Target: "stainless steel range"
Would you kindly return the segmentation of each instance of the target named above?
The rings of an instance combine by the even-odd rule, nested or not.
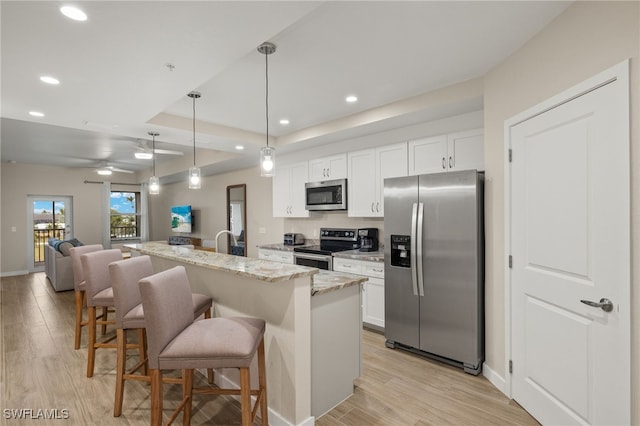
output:
[[[294,264],[312,267],[327,270],[333,270],[332,259],[332,254],[336,252],[357,249],[359,248],[357,229],[335,228],[320,228],[320,244],[313,246],[294,247]]]

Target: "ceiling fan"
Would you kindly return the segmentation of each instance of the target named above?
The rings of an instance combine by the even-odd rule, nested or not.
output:
[[[138,145],[137,150],[134,154],[136,158],[141,159],[150,159],[153,157],[153,153],[157,154],[176,155],[181,156],[185,154],[180,151],[162,149],[156,148],[154,151],[150,145],[149,147],[149,141],[141,139],[138,141]]]
[[[108,162],[103,161],[97,166],[96,171],[98,174],[103,175],[111,175],[113,171],[114,172],[127,173],[134,173],[134,171],[123,169],[121,169],[109,164]]]

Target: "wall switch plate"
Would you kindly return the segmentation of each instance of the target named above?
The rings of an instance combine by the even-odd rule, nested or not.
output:
[[[264,227],[259,227],[258,233],[259,232],[261,234],[266,234],[266,228]]]

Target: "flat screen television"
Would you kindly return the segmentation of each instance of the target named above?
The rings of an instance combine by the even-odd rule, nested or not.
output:
[[[176,233],[192,233],[192,228],[193,220],[192,209],[190,205],[182,205],[178,206],[171,206],[171,230]]]

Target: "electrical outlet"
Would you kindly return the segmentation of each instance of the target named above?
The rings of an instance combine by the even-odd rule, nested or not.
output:
[[[17,230],[15,226],[12,226],[11,228],[11,232],[16,232]]]
[[[264,227],[259,227],[258,233],[259,232],[261,234],[266,234],[266,228]]]

